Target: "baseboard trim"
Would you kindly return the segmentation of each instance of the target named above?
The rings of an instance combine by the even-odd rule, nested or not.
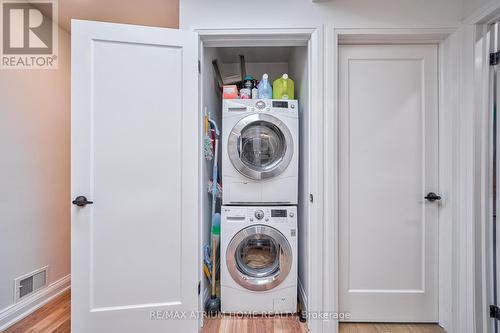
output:
[[[302,283],[300,279],[298,279],[298,292],[299,302],[300,302],[302,306],[302,310],[307,312],[308,311],[308,307],[307,296],[303,287]]]
[[[6,329],[27,316],[35,311],[56,297],[70,288],[71,284],[71,276],[68,275],[54,282],[45,288],[23,300],[0,311],[0,332]]]

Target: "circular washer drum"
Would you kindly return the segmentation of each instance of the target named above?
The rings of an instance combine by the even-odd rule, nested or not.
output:
[[[232,278],[240,285],[248,290],[257,291],[264,291],[272,289],[276,287],[282,283],[288,275],[291,269],[293,256],[290,244],[284,235],[276,229],[265,225],[255,225],[246,228],[238,232],[230,241],[226,254],[227,268]]]

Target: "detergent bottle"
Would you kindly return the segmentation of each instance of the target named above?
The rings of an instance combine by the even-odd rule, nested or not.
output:
[[[262,79],[259,83],[258,86],[258,98],[261,99],[271,99],[273,95],[272,93],[272,89],[271,85],[268,80],[268,74],[263,74]]]
[[[285,73],[280,78],[276,79],[273,83],[273,99],[294,99],[294,81],[288,77],[289,76]]]

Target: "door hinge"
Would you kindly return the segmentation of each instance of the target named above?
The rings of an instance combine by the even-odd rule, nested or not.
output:
[[[492,53],[490,55],[490,64],[491,66],[495,66],[499,64],[500,62],[500,51],[496,51],[498,52]]]
[[[309,199],[312,204],[314,201],[314,199],[313,194],[309,194]]]
[[[495,305],[490,305],[490,318],[493,318],[497,320],[500,320],[500,308]]]
[[[198,284],[198,295],[200,295],[201,291],[201,281],[199,281]]]
[[[199,59],[198,62],[198,71],[201,75],[201,63]]]

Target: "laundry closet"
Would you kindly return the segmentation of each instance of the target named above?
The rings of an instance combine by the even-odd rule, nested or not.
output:
[[[206,268],[207,246],[211,245],[213,185],[221,184],[223,195],[231,197],[233,201],[221,212],[221,199],[216,201],[216,212],[221,214],[221,274],[224,259],[235,261],[223,279],[239,283],[221,287],[222,311],[227,299],[233,304],[225,312],[297,312],[297,301],[303,310],[320,311],[321,298],[322,214],[322,77],[319,33],[317,29],[294,29],[203,31],[197,32],[108,23],[74,20],[72,26],[72,197],[76,198],[72,207],[72,328],[74,332],[197,332],[203,324],[205,302],[212,297]],[[294,99],[227,100],[225,107],[213,63],[216,59],[221,76],[229,77],[241,71],[242,56],[245,62],[245,73],[259,80],[266,72],[271,82],[285,73],[294,81]],[[251,182],[241,178],[248,166],[241,160],[233,186],[224,183],[224,174],[239,163],[227,161],[231,140],[236,151],[247,144],[246,134],[258,133],[267,156],[252,156],[253,162],[267,164],[269,180],[283,179],[282,185],[262,187],[258,195],[267,200],[274,195],[287,195],[289,199],[271,199],[263,204],[241,199]],[[242,139],[224,139],[223,109],[232,114],[257,112],[259,131],[240,126]],[[207,141],[207,113],[220,132],[217,156],[206,159]],[[266,248],[273,254],[256,265],[249,265],[243,256],[230,255],[227,259],[226,253],[240,253],[243,246],[249,250]],[[243,234],[242,246],[229,242],[240,237],[239,223],[257,224],[261,226]],[[236,220],[233,237],[224,236],[224,219]],[[247,272],[248,276],[234,275],[236,265]],[[219,176],[213,177],[213,161],[218,160]],[[238,291],[229,296],[223,292],[226,287]],[[244,154],[256,152],[251,144]],[[274,161],[271,151],[279,152],[279,157]],[[271,294],[268,299],[253,296]]]
[[[204,117],[207,112],[220,131],[218,150],[219,180],[222,184],[222,193],[217,201],[217,212],[221,206],[220,265],[221,283],[220,292],[223,313],[271,313],[276,312],[297,313],[297,296],[301,309],[307,308],[307,278],[309,267],[308,253],[309,205],[311,201],[309,187],[310,85],[309,48],[305,42],[301,45],[269,46],[265,45],[245,46],[248,42],[243,39],[232,46],[216,46],[210,41],[207,46],[201,43],[200,61],[201,75],[200,123],[205,124]],[[286,74],[294,83],[294,97],[289,99],[249,98],[224,99],[219,76],[227,78],[233,77],[261,79],[267,73],[270,83]],[[212,205],[212,181],[213,161],[202,155],[199,160],[202,167],[200,185],[202,211],[200,239],[203,259],[207,254],[207,245],[211,245]],[[202,266],[200,308],[210,297],[210,285],[205,273],[211,270]],[[203,125],[200,136],[206,141],[206,129]],[[245,157],[245,139],[248,144],[249,157]],[[210,260],[205,261],[210,267]]]

